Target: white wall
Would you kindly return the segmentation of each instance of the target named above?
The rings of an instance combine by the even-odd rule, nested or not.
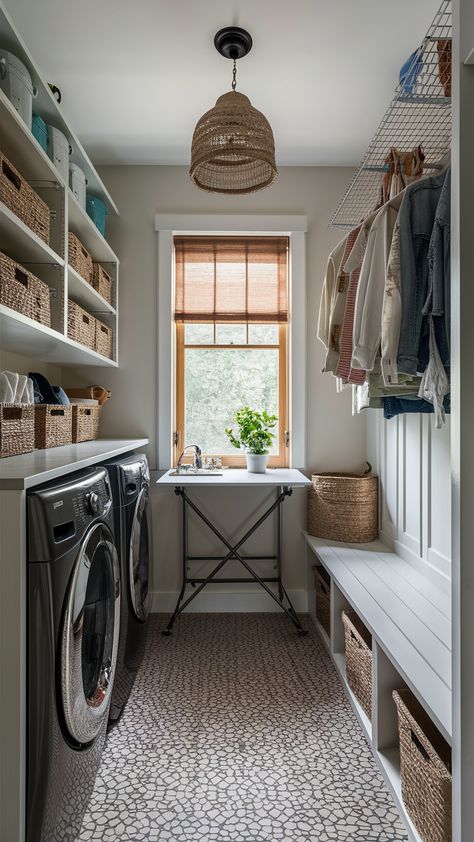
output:
[[[102,167],[101,174],[120,210],[120,220],[109,219],[110,240],[121,260],[120,325],[120,367],[117,371],[86,369],[77,372],[63,371],[65,382],[101,383],[112,389],[112,399],[104,409],[102,435],[129,437],[143,435],[151,438],[148,454],[152,468],[157,465],[157,296],[157,237],[154,227],[155,214],[160,212],[179,213],[303,213],[308,215],[308,285],[307,302],[308,324],[308,469],[350,469],[361,466],[365,457],[365,418],[352,418],[349,393],[336,396],[333,377],[321,374],[324,350],[316,338],[316,322],[322,283],[328,253],[340,237],[340,232],[328,230],[328,220],[351,176],[351,171],[343,168],[283,168],[276,182],[271,188],[247,197],[220,197],[199,191],[191,184],[185,167],[136,167]],[[157,547],[155,589],[173,595],[179,586],[178,501],[167,492],[155,499]],[[305,590],[304,556],[300,533],[305,523],[305,492],[298,491],[286,504],[286,526],[285,533],[288,587],[297,593]],[[230,527],[226,510],[232,511],[232,519],[242,524],[247,520],[243,504],[229,493],[224,501],[213,502],[212,509],[223,529]]]
[[[411,415],[401,416],[385,421],[380,410],[368,410],[368,458],[380,477],[380,519],[381,537],[400,554],[443,587],[447,587],[451,574],[451,551],[450,418],[441,430],[434,429],[433,415]]]

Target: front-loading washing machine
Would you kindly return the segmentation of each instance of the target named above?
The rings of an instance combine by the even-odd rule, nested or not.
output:
[[[113,532],[113,518],[110,483],[105,468],[93,468],[38,488],[28,494],[27,637],[28,684],[27,689],[27,842],[75,842],[94,784],[105,739],[118,647],[120,615],[120,572]]]
[[[146,455],[135,454],[128,457],[111,460],[106,466],[111,480],[116,540],[119,554],[122,586],[120,635],[116,674],[112,695],[109,718],[111,726],[119,719],[127,702],[143,657],[146,641],[147,625],[150,603],[149,582],[152,553],[152,526],[150,506],[150,475]]]

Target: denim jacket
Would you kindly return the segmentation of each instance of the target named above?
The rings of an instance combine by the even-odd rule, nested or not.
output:
[[[450,364],[450,221],[451,202],[450,200],[451,172],[448,168],[438,204],[428,253],[429,275],[428,295],[423,310],[424,315],[433,317],[435,336],[437,347],[443,364],[447,369]]]
[[[400,287],[402,306],[402,315],[398,353],[398,371],[414,375],[425,369],[429,356],[429,334],[427,322],[422,311],[428,296],[429,284],[429,275],[428,252],[439,201],[446,174],[444,172],[436,176],[422,179],[408,186],[405,192],[399,214],[400,242]]]

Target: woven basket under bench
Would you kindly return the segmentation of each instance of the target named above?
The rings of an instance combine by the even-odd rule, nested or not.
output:
[[[21,265],[0,251],[0,303],[43,325],[51,327],[50,287]]]
[[[78,443],[84,441],[94,440],[98,438],[100,415],[100,406],[96,406],[83,404],[72,404],[72,443]]]
[[[72,442],[72,405],[59,405],[37,404],[35,407],[35,448],[42,449],[66,445]]]
[[[39,237],[49,245],[50,239],[50,210],[48,206],[38,195],[0,150],[0,200],[26,225]]]
[[[336,473],[312,474],[312,486],[308,491],[308,532],[314,536],[349,543],[368,543],[378,539],[378,477],[371,474],[371,469],[369,464],[366,474]]]
[[[372,716],[372,640],[371,635],[356,612],[351,610],[342,611],[342,618],[345,635],[346,675],[347,682],[370,721]]]
[[[5,458],[10,456],[14,456],[33,451],[35,444],[35,407],[31,405],[4,404],[0,404],[0,458]]]
[[[407,811],[424,842],[452,842],[452,793],[451,748],[410,690],[404,689],[393,691],[393,698],[397,708],[400,745],[400,759],[402,795]]]

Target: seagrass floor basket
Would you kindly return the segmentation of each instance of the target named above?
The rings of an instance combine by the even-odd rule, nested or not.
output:
[[[346,672],[347,683],[360,703],[370,721],[372,714],[372,640],[371,635],[356,612],[351,610],[342,611],[342,619],[344,627],[345,637]]]
[[[370,464],[365,474],[345,473],[321,473],[311,475],[312,485],[308,490],[308,509],[307,526],[308,532],[314,536],[347,543],[368,543],[376,540],[378,536],[378,477],[372,474]]]
[[[451,750],[448,744],[410,690],[406,689],[392,692],[397,709],[400,746],[400,758],[402,795],[407,811],[424,842],[452,842],[452,793]]]

